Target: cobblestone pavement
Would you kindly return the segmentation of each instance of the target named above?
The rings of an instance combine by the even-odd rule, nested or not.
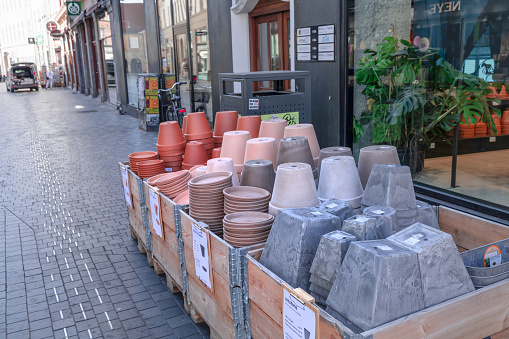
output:
[[[210,337],[207,325],[194,325],[184,310],[182,295],[174,295],[167,289],[164,277],[158,275],[147,265],[146,256],[139,253],[136,242],[131,239],[118,166],[118,161],[126,161],[130,152],[155,149],[157,135],[139,130],[137,120],[128,116],[121,116],[110,106],[67,89],[42,90],[38,92],[6,92],[4,84],[0,85],[0,338],[197,338]]]

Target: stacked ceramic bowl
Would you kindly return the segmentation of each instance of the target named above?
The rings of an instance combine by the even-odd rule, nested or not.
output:
[[[223,234],[224,200],[223,191],[225,188],[232,187],[232,172],[215,172],[206,174],[196,177],[189,181],[189,202],[190,216],[196,220],[204,222],[208,225],[210,230],[219,236]]]
[[[145,178],[149,178],[154,176],[165,172],[165,169],[163,160],[147,160],[136,163],[138,168],[137,167],[139,177],[143,179]]]
[[[248,186],[238,186],[227,188],[223,191],[224,195],[224,211],[226,215],[238,212],[254,211],[268,213],[268,206],[271,196],[271,194],[266,190],[261,188]]]
[[[167,121],[169,122],[164,122],[159,125],[159,132],[158,136],[157,147],[160,159],[163,160],[167,172],[174,172],[182,170],[182,160],[185,148],[186,148],[186,142],[176,121]]]
[[[177,171],[179,172],[167,173],[158,177],[153,183],[159,188],[162,193],[168,197],[173,200],[181,193],[188,190],[188,182],[192,179],[191,173],[187,170]]]
[[[201,142],[204,147],[208,157],[210,159],[212,155],[212,151],[214,147],[214,142],[212,130],[211,130],[207,119],[205,113],[201,112],[195,112],[187,115],[187,120],[185,132],[184,136],[186,141],[194,141]]]
[[[223,222],[223,238],[231,245],[235,247],[244,247],[262,243],[266,241],[271,229],[275,217],[267,213],[257,212],[237,212],[225,216]]]
[[[158,156],[157,152],[149,151],[144,151],[142,152],[138,152],[129,154],[129,165],[132,171],[136,174],[138,174],[138,168],[137,163],[140,162],[147,160],[157,160]]]

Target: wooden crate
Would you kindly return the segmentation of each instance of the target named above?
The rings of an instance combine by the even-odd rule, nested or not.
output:
[[[166,275],[168,286],[173,293],[179,292],[183,292],[182,276],[179,259],[177,236],[175,224],[174,202],[163,194],[159,192],[160,200],[161,217],[162,225],[162,231],[164,235],[164,240],[155,233],[152,224],[149,193],[149,186],[145,181],[145,195],[147,203],[149,221],[152,243],[152,252],[154,263],[154,268],[157,273],[165,273]]]
[[[496,284],[474,291],[359,334],[356,338],[390,339],[397,338],[483,338],[490,336],[494,338],[509,338],[509,278]],[[253,338],[283,338],[282,320],[282,280],[249,255],[249,292],[251,333]],[[507,238],[509,238],[509,227],[445,207],[439,206],[439,223],[442,230],[452,235],[460,251],[468,250]],[[321,309],[319,319],[320,338],[349,338],[355,333]]]

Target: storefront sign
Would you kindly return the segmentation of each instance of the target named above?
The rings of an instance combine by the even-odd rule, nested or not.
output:
[[[461,1],[451,1],[449,2],[433,4],[429,6],[429,10],[430,14],[441,13],[453,12],[457,11],[461,11]]]
[[[310,62],[331,61],[335,60],[335,25],[325,25],[323,26],[314,26],[298,28],[296,34],[296,46],[297,61],[302,62]]]
[[[199,226],[193,223],[192,228],[193,254],[194,254],[195,267],[196,275],[207,287],[212,288],[210,276],[209,256],[208,241],[208,234]]]
[[[67,15],[72,16],[77,16],[81,14],[82,10],[82,6],[80,1],[69,1],[66,3],[67,9]]]

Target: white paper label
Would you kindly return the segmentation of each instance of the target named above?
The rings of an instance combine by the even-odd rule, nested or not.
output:
[[[283,330],[285,339],[315,339],[316,335],[316,321],[315,312],[301,302],[285,289],[283,289],[284,296],[283,313]]]
[[[332,203],[325,206],[328,208],[334,208],[338,206],[338,204],[334,203]]]
[[[420,240],[420,239],[413,237],[411,237],[409,238],[403,242],[407,244],[408,244],[412,246],[419,242]]]
[[[121,169],[123,186],[124,188],[125,199],[127,204],[132,207],[132,203],[131,199],[129,183],[128,176],[127,168],[123,167]]]
[[[376,247],[384,251],[390,251],[394,250],[390,247],[385,245],[380,245],[382,246],[378,246]]]
[[[159,201],[159,196],[156,192],[151,189],[149,189],[150,201],[150,207],[152,223],[152,226],[157,235],[162,238],[162,231],[160,218]]]
[[[346,239],[346,237],[340,234],[336,233],[337,234],[333,234],[332,237],[336,239]]]
[[[297,35],[298,37],[303,36],[307,36],[311,34],[310,27],[306,27],[308,28],[298,28],[297,31]]]
[[[311,60],[311,53],[297,53],[297,60],[302,61],[307,61]]]
[[[383,215],[384,213],[384,211],[380,210],[373,210],[372,212],[375,214],[379,215]]]
[[[322,215],[322,213],[317,211],[313,212],[311,212],[312,214],[317,215]]]
[[[318,29],[318,34],[333,34],[334,32],[334,25],[327,25],[325,26],[319,26]]]
[[[318,51],[321,52],[333,52],[334,50],[334,43],[329,43],[325,44],[319,44],[318,47]]]
[[[318,39],[318,43],[320,44],[325,43],[334,43],[334,34],[327,34],[323,35],[319,35]]]
[[[311,52],[311,45],[297,45],[297,52],[300,53],[307,52]]]
[[[355,219],[360,222],[365,222],[369,220],[369,218],[363,216],[359,216]]]
[[[192,231],[193,247],[193,251],[195,263],[195,267],[196,275],[207,287],[211,288],[211,284],[209,272],[208,240],[207,235],[199,226],[193,224]]]
[[[318,53],[318,60],[321,61],[334,61],[334,52],[322,52]]]
[[[297,40],[297,44],[310,44],[311,42],[311,37],[309,36],[301,36],[303,37],[298,37]]]

